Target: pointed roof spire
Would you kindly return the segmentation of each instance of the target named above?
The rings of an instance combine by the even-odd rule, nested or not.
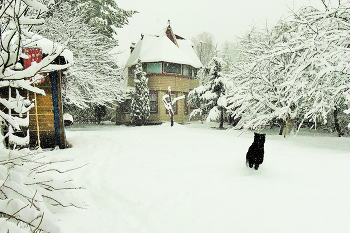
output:
[[[179,47],[178,43],[177,42],[175,34],[174,34],[172,29],[170,25],[170,20],[168,20],[168,27],[166,29],[166,34],[169,39],[178,47]]]

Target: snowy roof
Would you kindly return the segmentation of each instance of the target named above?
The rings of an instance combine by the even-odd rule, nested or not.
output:
[[[43,72],[48,71],[64,69],[70,67],[74,62],[73,57],[73,53],[69,50],[65,48],[61,45],[43,37],[39,35],[34,35],[31,39],[24,42],[24,47],[27,48],[41,48],[42,52],[42,54],[50,55],[54,55],[59,52],[59,56],[63,57],[65,61],[65,64],[50,64],[42,69]]]
[[[140,41],[136,45],[134,49],[126,63],[126,67],[130,67],[138,62],[138,58],[143,62],[161,62],[159,61],[168,62],[182,64],[190,65],[196,68],[202,67],[202,64],[196,54],[193,48],[193,43],[186,39],[175,39],[175,43],[170,40],[167,35],[166,31],[169,27],[162,31],[158,34],[152,35],[143,35]]]

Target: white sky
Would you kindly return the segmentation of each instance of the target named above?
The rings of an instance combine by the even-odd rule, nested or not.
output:
[[[226,41],[234,41],[235,37],[245,33],[253,25],[257,25],[262,27],[267,24],[272,25],[281,18],[288,15],[294,4],[295,11],[304,5],[311,5],[319,9],[323,7],[321,0],[116,0],[118,6],[124,9],[140,11],[130,19],[129,25],[117,30],[119,43],[118,49],[125,53],[118,55],[118,65],[124,65],[129,55],[129,49],[131,42],[138,43],[141,33],[156,33],[167,26],[168,19],[170,20],[174,33],[188,39],[194,37],[202,32],[210,32],[214,37],[219,46]],[[339,0],[331,0],[336,3]]]

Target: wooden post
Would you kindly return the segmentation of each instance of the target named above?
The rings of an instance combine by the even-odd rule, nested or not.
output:
[[[57,71],[57,84],[58,100],[59,116],[60,137],[60,146],[59,144],[60,149],[62,149],[66,148],[66,139],[64,126],[63,115],[63,107],[62,96],[61,83],[62,75],[62,71],[60,70],[61,71]]]
[[[38,119],[38,115],[37,102],[37,96],[35,92],[34,92],[35,108],[36,125],[37,131],[37,136],[38,148],[41,148],[40,137],[40,131]],[[33,84],[34,86],[35,88],[35,84]]]

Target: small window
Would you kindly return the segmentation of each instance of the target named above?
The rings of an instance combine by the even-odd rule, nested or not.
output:
[[[152,91],[151,93],[150,91],[150,112],[153,113],[158,113],[158,93],[156,91]]]
[[[161,62],[156,62],[158,63],[147,63],[147,73],[162,73],[162,66]]]
[[[164,65],[164,73],[178,74],[181,75],[182,73],[182,68],[181,64],[169,63],[165,62]]]
[[[185,76],[191,77],[192,75],[192,67],[187,65],[184,65],[183,74]]]

